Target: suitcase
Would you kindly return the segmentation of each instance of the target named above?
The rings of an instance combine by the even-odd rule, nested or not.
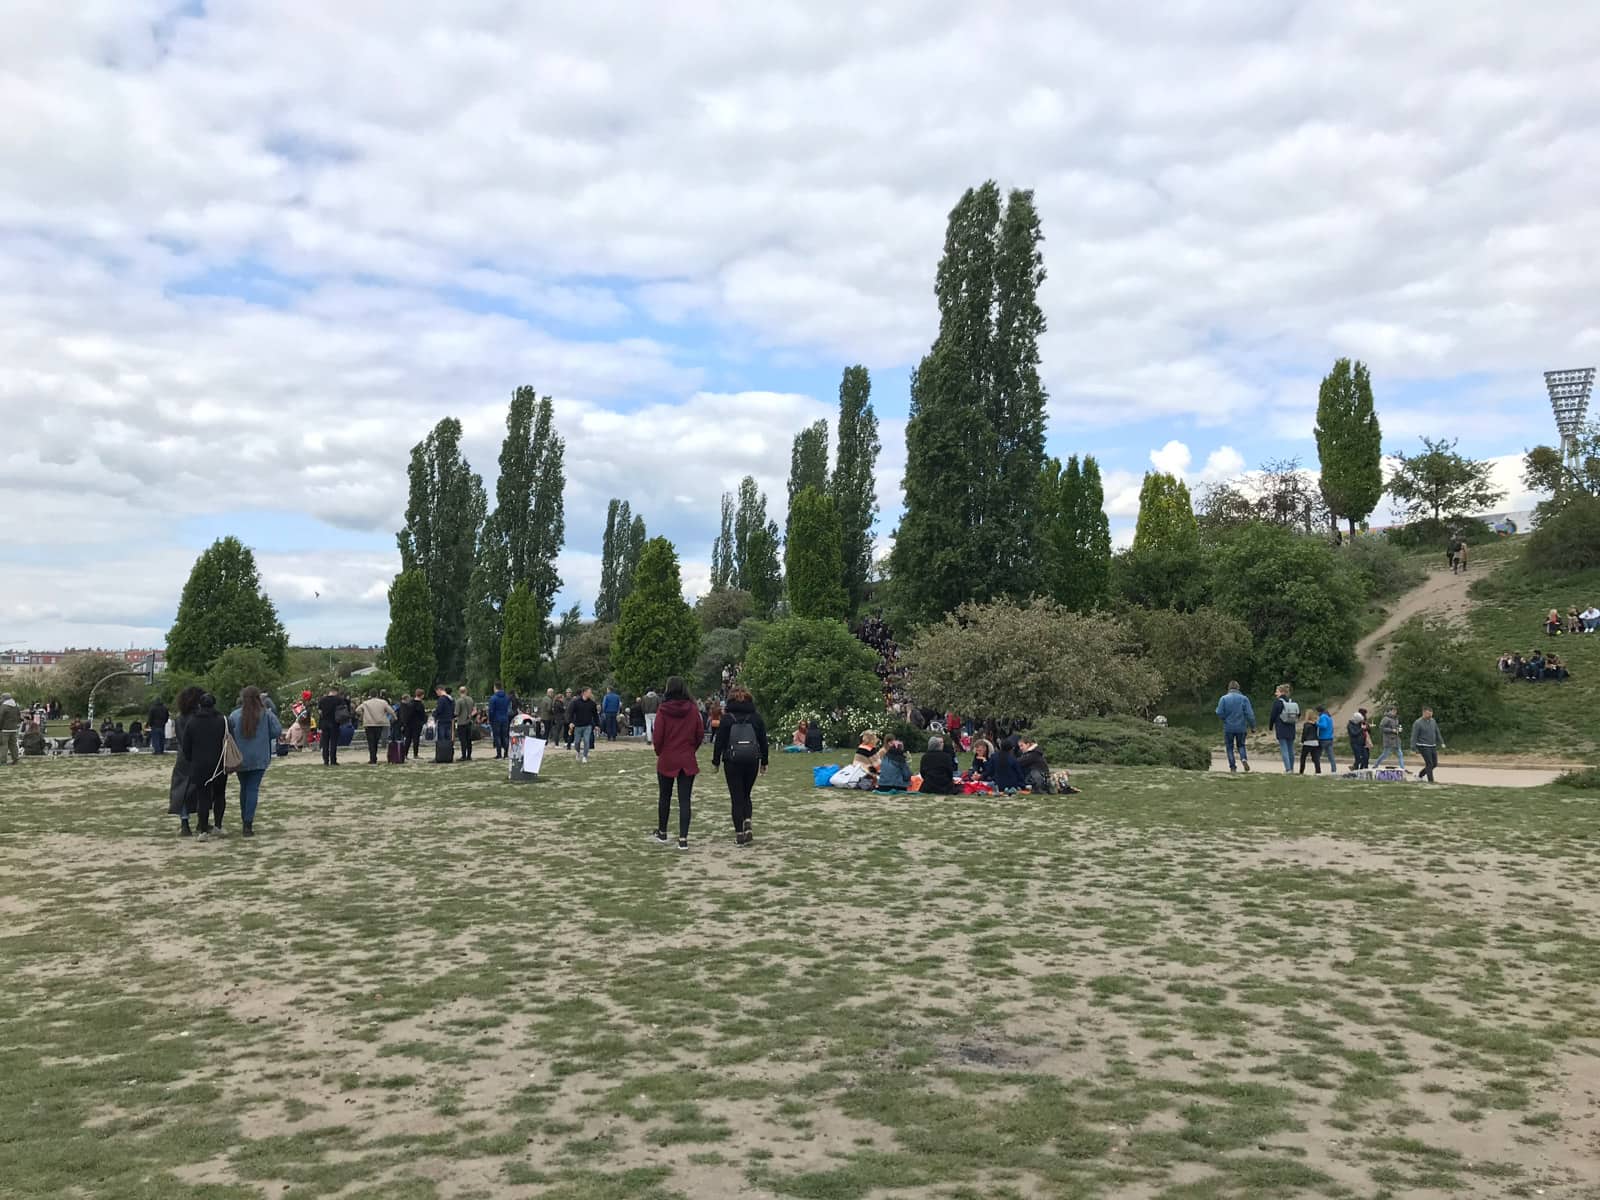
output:
[[[392,764],[399,764],[405,762],[405,742],[391,739],[387,748],[387,761]]]
[[[454,742],[440,739],[435,742],[435,763],[448,763],[454,762]]]

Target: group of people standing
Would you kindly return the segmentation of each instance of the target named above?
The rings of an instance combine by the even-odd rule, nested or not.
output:
[[[1313,711],[1303,712],[1287,683],[1276,687],[1268,723],[1279,745],[1284,773],[1295,773],[1294,745],[1300,744],[1299,773],[1303,775],[1308,761],[1319,776],[1325,760],[1331,775],[1338,773],[1335,751],[1336,732],[1334,718],[1327,705],[1319,703]],[[1393,753],[1401,772],[1406,771],[1401,741],[1403,726],[1397,709],[1391,705],[1378,724],[1381,749],[1376,760],[1372,760],[1373,733],[1367,708],[1358,708],[1346,724],[1353,770],[1376,769]],[[1230,681],[1227,692],[1219,699],[1215,715],[1222,720],[1229,772],[1250,771],[1245,735],[1256,730],[1256,719],[1252,704],[1237,681]],[[1446,747],[1431,707],[1425,706],[1409,732],[1412,748],[1425,763],[1417,778],[1434,783],[1438,752]]]

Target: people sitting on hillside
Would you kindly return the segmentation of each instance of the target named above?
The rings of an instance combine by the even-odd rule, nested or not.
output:
[[[132,743],[135,748],[142,748],[146,743],[145,730],[143,724],[138,720],[134,720],[129,723],[127,731]]]
[[[86,723],[79,726],[71,741],[71,750],[74,755],[98,755],[102,746],[102,740],[100,736],[91,725]]]
[[[1497,668],[1502,674],[1515,675],[1520,666],[1520,656],[1514,656],[1511,652],[1506,652],[1498,659]]]
[[[1521,677],[1525,664],[1522,656],[1519,652],[1512,655],[1508,671],[1509,677],[1514,680]]]
[[[1036,793],[1049,793],[1052,789],[1050,770],[1043,751],[1036,742],[1025,736],[1018,739],[1018,748],[1017,765],[1023,776],[1023,788]]]
[[[1545,660],[1541,652],[1535,648],[1526,661],[1524,668],[1524,677],[1533,681],[1543,681],[1545,668]]]
[[[1013,737],[1002,740],[993,759],[990,780],[997,790],[1008,792],[1020,790],[1024,785],[1024,775],[1017,757],[1017,740]]]
[[[105,749],[114,754],[124,754],[129,752],[132,742],[130,736],[119,722],[114,726],[113,730],[104,740]]]
[[[956,792],[955,775],[956,762],[952,752],[946,749],[942,736],[934,736],[929,738],[928,749],[921,758],[918,771],[922,779],[920,791],[928,794],[947,795]]]
[[[878,790],[906,791],[910,786],[911,772],[904,744],[897,740],[891,740],[885,748],[880,763],[878,778]]]
[[[1545,625],[1547,636],[1554,637],[1559,636],[1562,632],[1562,619],[1559,610],[1553,608],[1548,612]]]
[[[993,756],[993,746],[988,740],[979,738],[972,747],[974,757],[970,774],[973,779],[981,781],[990,781],[992,777]]]
[[[1588,607],[1579,614],[1582,625],[1582,632],[1591,634],[1600,628],[1600,609],[1591,603]]]
[[[1569,672],[1560,656],[1552,653],[1545,662],[1545,680],[1561,682],[1569,679]]]
[[[1582,623],[1579,610],[1575,604],[1568,609],[1565,624],[1565,632],[1569,634],[1576,634],[1582,632]]]

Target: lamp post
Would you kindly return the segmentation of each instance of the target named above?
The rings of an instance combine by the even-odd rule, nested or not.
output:
[[[1563,460],[1569,468],[1576,468],[1579,454],[1578,435],[1583,426],[1596,372],[1594,367],[1548,371],[1544,375],[1557,427],[1561,437],[1561,449]]]

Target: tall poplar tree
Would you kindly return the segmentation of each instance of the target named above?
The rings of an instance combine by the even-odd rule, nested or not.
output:
[[[524,695],[530,695],[536,688],[547,635],[540,617],[537,600],[524,581],[513,586],[506,600],[504,610],[504,630],[501,655],[497,676],[505,686]]]
[[[1145,474],[1140,493],[1140,504],[1133,543],[1133,551],[1160,551],[1172,554],[1191,554],[1199,552],[1198,526],[1187,485],[1173,474],[1153,471]]]
[[[1038,520],[1032,509],[1042,466],[1046,395],[1038,377],[1038,338],[1045,326],[1036,293],[1044,274],[1039,245],[1042,235],[1030,191],[1012,191],[1002,214],[999,189],[992,181],[966,193],[951,212],[935,285],[940,315],[939,335],[913,374],[904,484],[905,507],[892,558],[898,607],[914,626],[931,620],[969,600],[987,600],[998,594],[1026,595],[1033,587],[1029,541]]]
[[[734,569],[732,586],[749,592],[753,599],[757,616],[768,619],[773,613],[783,593],[779,554],[779,528],[767,515],[767,498],[759,490],[753,477],[747,476],[740,481],[737,506],[733,522]]]
[[[711,559],[711,587],[714,592],[732,588],[736,570],[737,557],[734,538],[735,504],[733,494],[723,493],[721,500],[721,508],[719,533],[713,544]]]
[[[623,581],[631,575],[628,563],[628,551],[631,526],[630,502],[613,498],[609,501],[602,543],[601,577],[595,604],[595,619],[608,623],[615,623],[620,605]]]
[[[385,644],[387,669],[409,689],[430,688],[436,679],[436,664],[433,629],[433,607],[426,578],[421,570],[412,570],[397,575],[388,592],[390,618]]]
[[[175,619],[166,639],[167,663],[172,670],[197,675],[206,674],[225,651],[236,646],[259,649],[270,665],[281,671],[287,664],[288,639],[273,604],[261,586],[253,552],[232,536],[219,539],[199,555],[182,591]]]
[[[472,470],[460,451],[461,425],[455,418],[444,418],[412,451],[408,474],[409,493],[404,528],[396,535],[404,571],[420,570],[427,582],[433,609],[433,632],[438,678],[449,681],[460,680],[465,670],[467,643],[466,628],[474,554],[485,514],[486,500],[481,478]]]
[[[878,422],[870,400],[871,380],[866,368],[857,364],[844,370],[839,392],[838,445],[835,467],[829,486],[841,527],[841,559],[848,615],[854,615],[862,605],[872,565],[873,529],[877,514],[875,471],[880,450]]]
[[[1320,489],[1334,524],[1341,515],[1346,519],[1352,536],[1358,521],[1364,521],[1376,507],[1384,489],[1381,461],[1381,430],[1374,406],[1368,369],[1364,363],[1340,357],[1320,385],[1315,434],[1320,463]]]
[[[828,485],[828,426],[826,420],[820,420],[796,433],[792,444],[791,467],[787,485],[788,514],[785,527],[785,542],[792,536],[792,517],[795,500],[804,489],[810,488],[820,493],[826,492]]]
[[[646,526],[642,516],[636,514],[620,539],[622,546],[622,567],[617,582],[619,597],[618,606],[631,593],[639,562],[648,537]]]
[[[838,518],[832,499],[822,491],[808,486],[795,496],[790,508],[790,533],[785,549],[786,578],[791,616],[809,619],[840,619],[845,616],[846,600],[840,556],[841,537]]]
[[[1076,542],[1074,548],[1074,581],[1068,604],[1079,611],[1088,612],[1105,604],[1109,600],[1112,556],[1112,544],[1108,518],[1104,506],[1104,490],[1098,461],[1091,455],[1086,455],[1082,463],[1079,486],[1076,493],[1077,513],[1075,522]]]

